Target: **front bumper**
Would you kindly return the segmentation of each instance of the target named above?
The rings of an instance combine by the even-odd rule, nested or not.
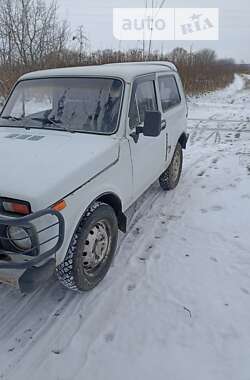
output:
[[[0,225],[1,229],[13,226],[23,228],[28,231],[32,241],[32,249],[20,252],[14,249],[7,250],[0,246],[0,282],[19,288],[23,293],[28,293],[33,291],[44,283],[50,278],[54,271],[56,266],[55,254],[62,246],[64,240],[65,224],[62,214],[49,208],[23,217],[8,218],[0,217]],[[49,225],[38,227],[39,223],[43,218],[49,218],[51,221]],[[1,235],[0,240],[2,244],[11,240],[5,235]],[[48,236],[45,239],[40,236]]]

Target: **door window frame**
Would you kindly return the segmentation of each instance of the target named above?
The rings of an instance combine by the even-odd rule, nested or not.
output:
[[[155,96],[156,110],[156,111],[160,111],[159,106],[159,99],[158,94],[157,81],[156,74],[145,74],[147,75],[140,76],[135,78],[132,84],[131,89],[128,106],[128,111],[127,118],[129,122],[130,109],[132,100],[137,88],[139,84],[147,82],[153,82],[153,87]],[[140,121],[140,115],[139,110],[138,103],[136,100],[136,105],[140,123],[136,126],[143,126],[144,123]],[[137,127],[135,126],[134,125],[132,129],[130,126],[128,121],[128,129],[130,133]]]

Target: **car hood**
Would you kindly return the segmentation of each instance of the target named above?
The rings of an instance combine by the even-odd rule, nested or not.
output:
[[[49,206],[61,199],[88,181],[111,165],[116,163],[119,157],[119,143],[118,139],[111,136],[96,135],[47,130],[38,130],[32,129],[28,131],[18,128],[6,128],[0,127],[0,197],[4,197],[29,201],[33,209],[44,208]]]

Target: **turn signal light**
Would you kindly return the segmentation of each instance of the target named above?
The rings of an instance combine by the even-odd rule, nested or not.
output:
[[[52,206],[52,210],[57,211],[61,211],[66,208],[67,204],[66,204],[65,200],[62,200],[58,202]]]
[[[12,202],[7,201],[3,201],[2,204],[2,208],[3,206],[4,211],[14,213],[24,215],[26,215],[30,214],[30,207],[28,204]]]

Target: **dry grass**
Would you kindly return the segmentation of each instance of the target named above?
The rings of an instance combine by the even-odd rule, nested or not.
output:
[[[162,55],[158,53],[151,54],[147,59],[153,61],[155,60],[170,61],[176,64],[181,75],[186,92],[191,95],[223,88],[232,82],[234,77],[234,72],[244,72],[240,65],[236,65],[232,60],[217,60],[214,52],[206,49],[195,53],[186,51],[183,49],[176,48],[171,54]],[[4,65],[0,66],[0,78],[6,85],[6,92],[8,92],[18,77],[27,72],[50,68],[74,66],[97,65],[108,63],[121,62],[145,61],[142,51],[132,50],[126,52],[107,50],[94,52],[90,54],[83,55],[79,61],[79,54],[73,51],[66,50],[59,54],[51,55],[43,59],[43,63],[31,64],[23,64],[15,63],[11,65]]]

